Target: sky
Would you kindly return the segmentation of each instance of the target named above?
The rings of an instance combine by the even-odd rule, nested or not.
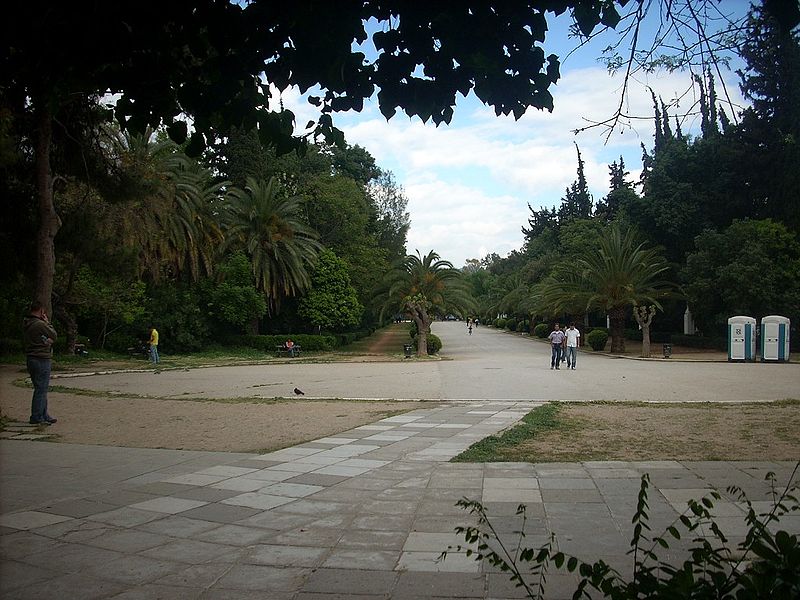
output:
[[[572,131],[611,116],[620,100],[622,76],[609,74],[605,66],[597,62],[598,51],[608,43],[608,37],[564,58],[577,43],[566,35],[567,20],[547,18],[550,28],[544,52],[554,52],[562,58],[561,79],[551,89],[556,109],[551,113],[530,108],[518,122],[511,117],[498,117],[472,95],[459,99],[451,124],[437,127],[399,112],[388,122],[379,112],[377,102],[367,101],[361,113],[336,113],[333,123],[343,131],[348,144],[366,147],[381,168],[392,171],[407,196],[411,222],[407,246],[408,253],[434,251],[460,268],[469,259],[480,259],[493,252],[503,257],[523,246],[522,226],[527,226],[530,208],[558,206],[567,188],[576,178],[577,164],[576,143],[580,149],[588,184],[596,203],[608,192],[608,166],[622,156],[632,181],[637,181],[641,170],[642,143],[651,150],[653,142],[652,101],[648,86],[667,103],[680,98],[673,115],[689,109],[697,100],[697,91],[684,95],[691,86],[687,72],[638,76],[629,89],[624,112],[645,117],[621,127],[608,137],[604,129],[594,128],[576,135]],[[298,125],[316,117],[314,110],[296,90],[287,90],[281,97],[286,106],[295,112]],[[737,76],[731,71],[722,71],[732,101],[741,105]],[[725,0],[724,8],[746,12],[747,3],[736,0]],[[681,125],[685,134],[699,130],[698,120],[690,117]]]

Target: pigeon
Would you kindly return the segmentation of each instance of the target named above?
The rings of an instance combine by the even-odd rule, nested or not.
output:
[[[294,389],[294,393],[297,395],[304,395],[304,392],[298,388],[296,386]]]

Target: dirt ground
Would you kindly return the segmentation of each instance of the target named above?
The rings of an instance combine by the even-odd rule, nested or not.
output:
[[[559,416],[563,428],[544,433],[518,447],[508,459],[532,461],[613,460],[800,460],[800,404],[787,402],[768,404],[658,404],[638,405],[602,403],[564,406]]]
[[[340,432],[379,420],[385,416],[419,408],[418,404],[405,402],[307,401],[293,399],[275,403],[238,402],[234,403],[89,396],[50,391],[49,400],[52,414],[59,418],[59,423],[43,431],[55,436],[53,441],[84,444],[150,448],[244,452],[261,452],[286,447]],[[28,422],[31,390],[12,385],[13,380],[24,377],[19,367],[0,367],[0,413],[10,421],[8,429],[21,429],[12,422]]]

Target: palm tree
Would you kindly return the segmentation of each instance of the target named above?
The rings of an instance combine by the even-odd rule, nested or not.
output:
[[[301,218],[301,198],[279,194],[279,185],[274,177],[265,183],[248,176],[245,189],[231,188],[226,195],[226,201],[221,214],[225,238],[223,249],[234,247],[242,250],[250,257],[257,288],[266,295],[270,308],[278,311],[282,297],[296,296],[310,287],[311,279],[308,267],[315,263],[318,251],[322,248],[314,231]]]
[[[617,353],[625,352],[623,333],[626,311],[628,307],[644,304],[652,305],[662,311],[659,299],[672,295],[675,285],[659,278],[669,269],[669,265],[659,253],[639,242],[635,231],[630,229],[624,232],[615,224],[606,228],[598,242],[598,247],[579,255],[573,262],[560,264],[549,278],[540,285],[539,292],[542,306],[550,313],[579,313],[597,309],[605,310],[610,318],[612,346],[611,351]]]
[[[166,274],[177,277],[186,271],[195,282],[202,272],[212,273],[214,252],[222,241],[222,234],[213,210],[215,202],[219,199],[220,184],[214,183],[210,172],[178,151],[174,143],[167,141],[159,141],[152,130],[148,129],[142,135],[112,130],[108,132],[109,144],[116,159],[115,172],[126,197],[114,215],[115,224],[124,246],[138,249],[140,273],[147,272],[156,281]]]
[[[381,313],[381,319],[387,310],[404,312],[416,323],[418,333],[417,352],[418,356],[425,356],[427,352],[427,336],[434,318],[438,314],[446,314],[452,312],[464,313],[473,308],[474,302],[467,289],[461,273],[449,261],[441,260],[439,255],[432,250],[423,258],[417,250],[416,255],[409,255],[397,263],[392,271],[388,274],[381,292],[384,301]]]

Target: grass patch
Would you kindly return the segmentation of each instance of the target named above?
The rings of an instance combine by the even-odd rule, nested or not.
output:
[[[534,409],[522,418],[520,423],[498,435],[492,435],[474,444],[464,452],[453,458],[451,462],[494,462],[510,460],[515,460],[512,456],[519,445],[546,432],[570,430],[574,425],[559,417],[563,404],[554,402],[543,405]]]
[[[728,403],[563,402],[544,405],[530,412],[520,424],[499,435],[490,437],[474,445],[453,460],[460,462],[577,462],[591,460],[637,461],[646,460],[795,460],[800,453],[800,440],[796,433],[800,427],[800,399],[785,399],[776,402]]]

